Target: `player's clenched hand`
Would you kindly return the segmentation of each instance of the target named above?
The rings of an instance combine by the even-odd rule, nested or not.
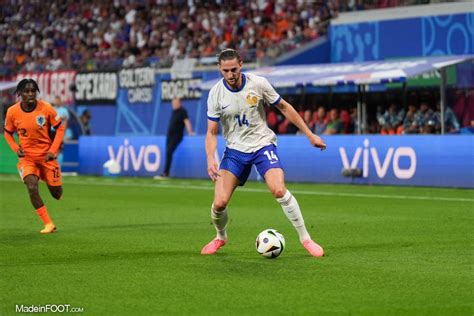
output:
[[[208,160],[208,174],[212,181],[215,182],[220,175],[218,169],[217,163],[212,159],[213,160]]]
[[[20,147],[17,152],[18,157],[24,157],[25,155],[24,149]]]
[[[327,147],[325,143],[319,136],[312,134],[310,138],[309,139],[312,145],[316,147],[321,149],[322,151],[326,149],[326,147]]]
[[[51,152],[48,152],[45,157],[45,162],[47,162],[55,159],[55,154]]]

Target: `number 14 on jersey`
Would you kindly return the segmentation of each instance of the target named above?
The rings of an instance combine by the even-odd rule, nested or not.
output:
[[[244,125],[249,126],[249,121],[247,119],[245,114],[244,113],[241,119],[240,115],[235,115],[235,119],[236,119],[240,127],[242,127]]]

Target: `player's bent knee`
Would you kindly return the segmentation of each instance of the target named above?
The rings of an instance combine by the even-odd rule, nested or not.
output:
[[[26,185],[27,187],[28,193],[30,196],[34,196],[39,195],[39,191],[37,183],[28,182]]]
[[[28,194],[31,196],[37,196],[39,195],[39,191],[38,188],[28,188]]]
[[[224,210],[226,207],[228,203],[228,200],[224,199],[216,199],[213,204],[214,205],[214,209],[219,212]]]
[[[287,190],[284,187],[280,188],[272,189],[272,193],[275,198],[281,198],[285,195],[286,191]]]
[[[50,190],[51,194],[55,199],[60,200],[62,197],[63,192],[62,187],[58,187]]]

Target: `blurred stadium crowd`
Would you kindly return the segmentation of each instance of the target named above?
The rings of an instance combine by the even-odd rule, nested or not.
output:
[[[401,101],[393,97],[391,101],[371,100],[367,100],[367,106],[375,111],[368,111],[367,126],[361,128],[363,133],[390,135],[417,134],[441,134],[441,117],[439,96],[425,91],[420,93],[412,92],[404,107]],[[313,132],[320,135],[353,134],[357,132],[358,126],[356,101],[354,97],[348,97],[345,101],[339,100],[330,103],[336,103],[339,107],[327,107],[328,102],[308,100],[309,105],[297,106],[300,115]],[[455,89],[449,92],[448,104],[453,105],[445,108],[444,118],[446,133],[474,133],[474,91],[470,90]],[[268,124],[277,134],[293,134],[298,133],[297,127],[293,125],[277,111],[270,109],[267,113]],[[298,100],[291,100],[292,96],[285,96],[285,99],[290,99],[295,106],[306,102]]]
[[[422,3],[423,0],[323,0],[308,1],[258,0],[215,0],[211,1],[189,0],[136,0],[93,1],[89,0],[56,0],[45,5],[41,0],[20,1],[19,0],[2,1],[0,16],[0,54],[2,61],[0,68],[0,77],[23,71],[37,71],[67,69],[82,70],[108,70],[128,66],[154,65],[158,67],[170,67],[174,59],[187,57],[197,58],[203,63],[215,63],[215,53],[226,47],[238,48],[243,54],[246,61],[266,61],[292,50],[327,33],[328,21],[342,11],[362,10]]]
[[[238,48],[246,62],[269,63],[279,56],[327,34],[330,20],[342,12],[421,4],[434,2],[429,0],[245,0],[135,0],[94,1],[88,0],[56,0],[46,4],[39,0],[4,0],[0,12],[0,79],[7,79],[20,72],[67,70],[87,71],[102,70],[117,70],[123,67],[154,66],[160,68],[169,68],[175,59],[196,58],[200,64],[215,64],[215,53],[226,47]],[[438,106],[439,96],[428,101],[420,97],[414,102],[388,101],[368,105],[368,124],[363,132],[389,134],[439,133],[441,117]],[[333,102],[316,102],[297,108],[310,128],[318,134],[349,134],[357,131],[357,99],[354,95],[348,104]],[[472,90],[448,91],[449,105],[445,114],[445,121],[448,132],[455,132],[464,127],[474,128],[474,94]],[[267,114],[269,125],[277,133],[296,133],[298,129],[287,122],[281,114],[271,111]],[[295,99],[294,105],[306,104]],[[2,99],[13,97],[3,94]]]

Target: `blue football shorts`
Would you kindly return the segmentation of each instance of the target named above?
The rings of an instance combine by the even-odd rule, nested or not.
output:
[[[245,153],[234,149],[226,148],[224,154],[223,158],[220,164],[220,169],[228,170],[238,178],[241,186],[245,184],[251,172],[252,165],[255,165],[259,173],[263,178],[268,169],[277,168],[283,169],[282,165],[278,156],[276,145],[271,144],[271,145],[266,146],[255,152],[251,153]]]

